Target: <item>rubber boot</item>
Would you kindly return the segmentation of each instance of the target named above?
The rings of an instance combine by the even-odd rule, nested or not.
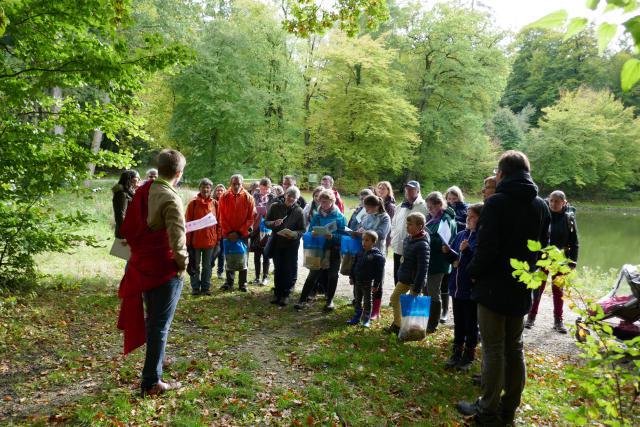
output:
[[[554,330],[562,334],[566,334],[567,332],[567,330],[565,326],[564,325],[562,318],[560,318],[556,317],[554,323]]]
[[[347,324],[352,325],[357,325],[360,321],[361,316],[362,314],[362,310],[356,310],[354,315],[351,319],[347,321]]]
[[[472,364],[475,359],[475,348],[465,348],[463,352],[462,357],[459,363],[456,367],[457,370],[465,371],[471,368]]]
[[[449,294],[447,293],[441,293],[442,311],[440,317],[440,323],[443,324],[448,320],[449,304]]]
[[[226,271],[226,280],[220,288],[221,290],[225,291],[229,291],[233,289],[234,283],[234,277],[235,273],[231,271]]]
[[[441,306],[441,301],[431,301],[430,312],[427,327],[427,333],[434,333],[436,330],[439,323],[440,318]]]
[[[239,290],[243,292],[247,292],[248,291],[247,286],[247,274],[248,270],[244,268],[244,270],[239,271],[239,277],[238,282],[239,286]]]
[[[371,316],[371,320],[375,320],[379,318],[381,305],[381,299],[378,298],[373,300]]]
[[[453,348],[452,354],[449,359],[445,362],[445,367],[448,368],[452,368],[458,365],[462,357],[463,350],[463,346],[459,345],[454,345]]]

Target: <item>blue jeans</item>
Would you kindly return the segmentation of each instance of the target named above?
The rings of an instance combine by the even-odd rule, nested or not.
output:
[[[145,390],[151,387],[162,379],[162,367],[167,339],[168,333],[177,305],[183,287],[184,279],[176,276],[164,284],[143,294],[146,305],[146,353],[144,367],[142,373],[142,382],[141,387]]]
[[[194,274],[190,275],[190,282],[193,291],[207,291],[211,287],[212,263],[212,259],[215,248],[209,248],[207,249],[194,249],[195,260],[194,264],[195,268]]]

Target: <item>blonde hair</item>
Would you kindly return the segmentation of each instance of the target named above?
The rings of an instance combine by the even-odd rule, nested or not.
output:
[[[372,240],[374,244],[377,242],[378,238],[378,236],[376,232],[372,230],[365,230],[362,237],[364,240],[364,237],[368,237]]]
[[[422,227],[424,227],[426,223],[426,220],[425,215],[419,212],[415,212],[410,214],[409,214],[406,219],[407,222],[410,222]]]
[[[445,199],[446,197],[447,199],[450,194],[456,197],[460,202],[464,202],[464,197],[461,189],[457,186],[452,186],[446,191],[445,195]]]
[[[328,199],[335,203],[336,199],[335,195],[331,189],[323,189],[318,196],[319,199]]]
[[[388,197],[393,198],[394,198],[394,195],[391,183],[388,181],[381,181],[375,186],[378,187],[385,187],[389,194],[388,193]]]

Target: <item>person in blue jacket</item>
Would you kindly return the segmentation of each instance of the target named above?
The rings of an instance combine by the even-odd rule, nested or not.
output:
[[[322,236],[326,238],[329,251],[330,262],[328,269],[328,280],[325,294],[326,296],[326,304],[323,311],[333,311],[335,308],[333,301],[337,287],[339,270],[341,261],[340,248],[342,235],[346,235],[345,229],[346,223],[345,217],[335,205],[336,199],[333,190],[323,190],[318,197],[320,205],[318,212],[312,217],[309,227],[315,237],[320,236],[314,227],[327,227],[333,230]],[[293,307],[297,310],[301,310],[307,307],[307,299],[312,293],[323,270],[311,270],[304,284],[299,302]]]
[[[453,302],[454,329],[453,350],[452,354],[445,364],[446,367],[467,370],[475,359],[475,354],[478,341],[478,331],[477,304],[471,298],[472,283],[467,268],[475,252],[477,242],[476,226],[482,210],[483,204],[479,203],[468,207],[468,211],[466,219],[466,228],[457,234],[451,246],[443,245],[443,251],[454,267],[449,279],[448,290]]]

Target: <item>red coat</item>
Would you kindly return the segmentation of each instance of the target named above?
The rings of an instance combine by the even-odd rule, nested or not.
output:
[[[343,201],[341,200],[339,192],[335,189],[333,189],[333,192],[336,199],[335,204],[338,208],[340,211],[340,212],[344,214],[344,211],[345,207]]]
[[[242,238],[246,238],[249,234],[248,229],[252,227],[255,213],[254,200],[252,196],[242,187],[237,195],[228,189],[220,198],[218,210],[218,221],[222,230],[222,237],[227,238],[230,232],[239,232]]]
[[[152,231],[147,224],[149,188],[154,181],[149,181],[137,190],[132,201],[128,206],[126,215],[120,230],[121,235],[127,240],[131,250],[131,255],[123,278],[120,284],[118,295],[122,301],[118,320],[117,327],[124,331],[124,354],[129,353],[146,342],[143,302],[143,293],[164,284],[177,275],[178,267],[169,244],[168,235],[166,229]]]
[[[185,216],[187,222],[199,219],[211,213],[218,218],[218,202],[211,198],[205,199],[199,194],[190,201],[187,207]],[[219,241],[218,230],[218,226],[213,226],[187,233],[187,246],[197,249],[207,249],[215,247]]]

